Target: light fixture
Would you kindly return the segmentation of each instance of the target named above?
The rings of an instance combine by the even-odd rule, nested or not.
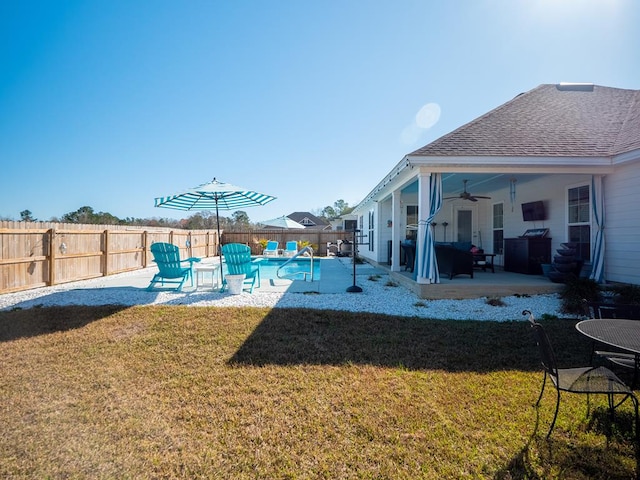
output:
[[[64,242],[60,244],[59,249],[60,251],[63,255],[66,254],[67,250],[67,246]]]
[[[516,198],[516,184],[517,180],[515,177],[511,177],[510,180],[510,197],[511,207],[512,213],[514,210],[514,205]]]
[[[446,230],[449,223],[445,221],[446,222],[442,222],[444,232],[443,233],[443,237],[444,235],[443,241],[447,242],[446,241]]]

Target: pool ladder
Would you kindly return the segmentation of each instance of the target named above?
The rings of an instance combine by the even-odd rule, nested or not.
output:
[[[302,274],[306,282],[307,280],[307,276],[310,276],[310,281],[313,281],[314,277],[314,261],[313,257],[314,251],[312,247],[309,245],[303,248],[294,255],[284,263],[277,269],[276,274],[278,278],[284,278],[298,275]],[[306,252],[309,253],[311,258],[310,261],[310,272],[300,271],[292,273],[280,275],[280,270],[286,266],[299,256]]]

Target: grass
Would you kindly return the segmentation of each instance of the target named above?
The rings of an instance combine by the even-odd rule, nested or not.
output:
[[[520,479],[634,478],[637,470],[631,431],[631,406],[624,405],[611,423],[604,398],[592,397],[589,416],[584,395],[563,395],[558,423],[550,441],[543,439],[553,414],[554,393],[548,388],[538,418],[533,407],[543,378],[527,322],[434,321],[369,314],[295,309],[207,308],[168,306],[126,308],[112,307],[62,307],[0,312],[0,424],[0,478],[18,478],[423,479],[462,478]],[[586,363],[591,344],[577,333],[571,320],[549,320],[544,322],[564,365]]]

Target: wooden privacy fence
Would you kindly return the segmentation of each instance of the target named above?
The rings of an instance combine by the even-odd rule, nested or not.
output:
[[[20,224],[20,228],[4,228],[0,222],[0,294],[116,274],[145,268],[154,264],[149,248],[153,242],[167,242],[177,245],[181,252],[181,258],[194,257],[206,258],[216,255],[218,243],[216,230],[192,230],[150,229],[130,227],[59,224],[45,225],[36,223],[15,222]],[[240,232],[223,232],[222,243],[243,243],[249,245],[254,255],[262,254],[261,240],[278,240],[282,249],[288,241],[307,242],[315,247],[317,255],[326,255],[328,242],[334,243],[338,240],[352,240],[352,234],[342,231],[262,229]]]
[[[217,233],[213,231],[122,229],[93,229],[85,224],[86,229],[50,228],[28,228],[14,229],[0,228],[0,293],[5,293],[110,275],[150,267],[153,259],[148,248],[155,242],[168,242],[179,246],[183,259],[191,256],[206,257],[214,255],[217,249]]]

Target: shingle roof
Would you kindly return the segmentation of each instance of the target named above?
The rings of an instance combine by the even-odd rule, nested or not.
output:
[[[640,148],[640,91],[588,85],[557,85],[543,84],[528,92],[519,95],[510,101],[410,154],[409,156],[547,156],[580,157],[616,155]]]
[[[313,226],[308,224],[308,221],[311,221],[315,227],[324,227],[330,224],[321,218],[314,215],[309,212],[294,212],[286,216],[291,219],[300,223],[304,224],[308,228]]]

